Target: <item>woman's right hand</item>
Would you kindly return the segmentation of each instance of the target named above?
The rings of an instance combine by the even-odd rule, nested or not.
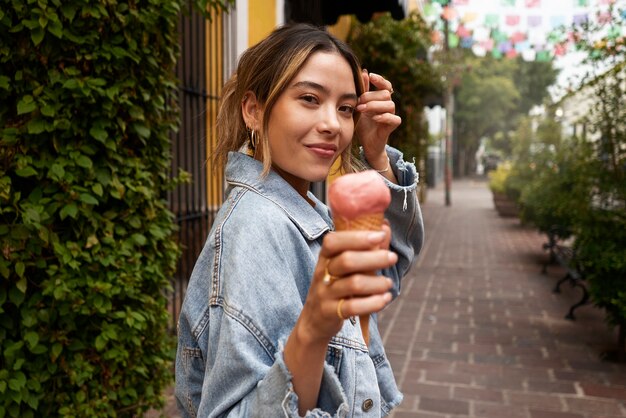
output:
[[[397,262],[397,255],[389,250],[390,228],[385,224],[382,231],[339,231],[330,233],[325,236],[313,279],[300,317],[296,326],[301,336],[307,336],[311,342],[328,342],[341,328],[345,319],[354,316],[370,314],[382,310],[391,300],[390,290],[393,284],[391,279],[375,275],[375,271],[390,267]],[[324,278],[327,272],[331,277],[331,282],[325,282]]]

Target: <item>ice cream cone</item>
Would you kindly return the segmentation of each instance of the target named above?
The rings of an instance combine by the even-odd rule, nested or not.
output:
[[[339,231],[352,230],[368,230],[377,231],[382,229],[384,218],[384,213],[374,213],[372,214],[368,214],[362,215],[354,219],[349,219],[338,217],[334,219],[335,230]],[[360,315],[359,320],[360,326],[365,343],[369,346],[369,315]],[[377,272],[370,272],[373,276]]]

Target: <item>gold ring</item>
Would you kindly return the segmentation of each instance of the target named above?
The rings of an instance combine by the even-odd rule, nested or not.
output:
[[[343,317],[342,310],[342,306],[345,300],[346,299],[342,298],[338,301],[337,310],[337,316],[342,320],[344,320],[347,319]]]
[[[329,262],[327,262],[324,274],[322,281],[327,285],[330,285],[335,279],[337,278],[329,274],[328,267]]]

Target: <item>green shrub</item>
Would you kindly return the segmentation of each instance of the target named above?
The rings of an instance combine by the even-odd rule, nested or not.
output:
[[[165,198],[171,184],[169,134],[176,122],[174,69],[177,49],[178,0],[163,1],[109,2],[82,0],[5,0],[0,10],[0,344],[0,417],[131,416],[161,403],[161,392],[171,381],[172,340],[167,331],[168,318],[166,293],[179,251],[171,235],[175,226]]]
[[[506,194],[508,195],[509,189],[508,191],[507,182],[509,177],[511,173],[512,167],[509,162],[504,162],[499,164],[496,170],[490,171],[488,175],[489,182],[488,183],[490,190],[495,193]]]
[[[541,162],[539,167],[535,167],[534,175],[522,190],[520,199],[522,220],[535,226],[544,233],[554,233],[557,237],[566,238],[570,236],[574,227],[578,223],[581,213],[587,210],[592,184],[588,175],[587,164],[592,155],[589,148],[571,139],[569,145],[556,152],[545,150],[542,154],[537,156],[537,161]]]

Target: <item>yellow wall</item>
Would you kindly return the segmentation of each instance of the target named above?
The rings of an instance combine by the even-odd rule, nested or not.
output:
[[[328,32],[329,32],[336,37],[344,41],[346,41],[349,34],[352,22],[352,18],[351,15],[342,15],[335,24],[327,27]]]
[[[248,45],[250,46],[254,45],[264,38],[277,26],[276,17],[276,0],[248,0],[248,17],[249,21],[248,32]]]

